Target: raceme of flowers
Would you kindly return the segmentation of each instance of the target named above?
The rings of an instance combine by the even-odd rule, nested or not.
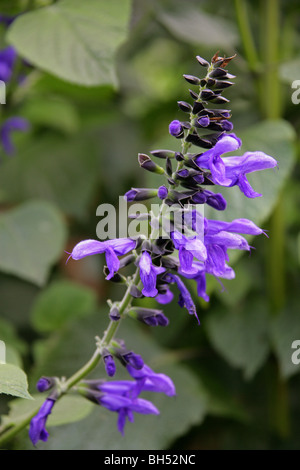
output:
[[[229,265],[228,250],[250,251],[251,247],[244,235],[259,235],[265,232],[250,220],[241,218],[228,222],[205,218],[200,208],[208,205],[219,211],[226,211],[226,200],[216,188],[237,186],[248,199],[262,196],[248,182],[247,175],[256,171],[273,168],[277,165],[276,159],[260,151],[247,152],[238,157],[227,154],[240,150],[242,142],[233,132],[230,109],[220,109],[218,105],[226,106],[229,100],[222,96],[223,91],[233,84],[233,77],[225,68],[234,57],[223,58],[215,54],[210,63],[198,56],[199,65],[207,70],[204,78],[184,74],[185,80],[193,87],[189,91],[193,102],[179,101],[178,105],[188,119],[171,121],[168,132],[177,139],[181,140],[182,148],[180,152],[163,149],[152,151],[151,156],[139,153],[138,162],[143,169],[156,173],[163,179],[158,188],[132,188],[125,195],[126,201],[142,201],[156,197],[161,201],[161,210],[155,225],[161,228],[164,224],[164,209],[174,207],[184,222],[183,231],[171,220],[169,233],[165,237],[153,230],[150,237],[125,238],[103,241],[88,239],[77,244],[68,258],[76,260],[95,254],[105,254],[107,265],[104,269],[106,279],[128,287],[122,302],[110,302],[110,329],[127,316],[150,326],[167,326],[170,322],[161,309],[153,309],[131,306],[134,298],[154,297],[161,306],[172,301],[174,296],[171,286],[174,285],[179,294],[178,303],[200,323],[195,304],[187,286],[193,279],[196,283],[198,296],[209,302],[206,290],[206,276],[211,275],[217,278],[234,279],[234,270]],[[140,356],[127,349],[123,341],[112,336],[109,340],[102,339],[99,349],[107,375],[112,378],[116,371],[116,359],[125,367],[133,380],[117,381],[102,379],[92,381],[84,380],[79,383],[78,390],[87,398],[111,411],[118,413],[118,430],[123,433],[126,420],[133,421],[134,413],[149,414],[159,414],[158,410],[151,402],[139,397],[143,391],[163,393],[169,396],[175,395],[175,388],[171,379],[165,375],[155,373],[145,364]],[[51,412],[55,401],[55,393],[52,392],[30,425],[30,438],[35,445],[39,439],[46,440],[48,436],[45,426],[47,417]],[[55,389],[55,378],[43,378],[38,384],[38,390]],[[134,268],[134,275],[126,277],[122,273],[122,268],[130,265]],[[165,169],[156,163],[153,157],[165,162]]]
[[[17,61],[18,59],[16,51],[13,46],[8,46],[0,50],[0,80],[4,83],[6,87],[14,80],[16,80],[19,86],[22,82],[24,77],[17,72]],[[11,132],[15,131],[28,131],[30,126],[27,120],[18,116],[10,116],[3,121],[0,126],[0,143],[5,154],[12,155],[16,152],[12,140]],[[6,27],[10,26],[16,17],[8,15],[0,15],[0,23],[4,24]],[[6,94],[7,87],[2,94],[2,95]],[[22,64],[28,65],[24,60]]]

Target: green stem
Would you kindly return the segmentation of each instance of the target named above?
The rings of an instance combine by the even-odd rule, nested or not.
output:
[[[132,298],[130,291],[132,285],[137,285],[139,280],[139,268],[137,268],[132,278],[128,283],[128,286],[123,298],[118,304],[118,308],[121,318],[118,322],[114,321],[110,321],[109,325],[91,358],[85,365],[68,379],[60,384],[59,394],[57,400],[59,399],[69,391],[92,371],[93,371],[98,364],[101,358],[101,354],[104,347],[108,347],[113,339],[122,318],[126,310],[130,305]],[[0,447],[7,442],[28,425],[33,417],[38,413],[39,409],[38,407],[30,416],[25,418],[22,422],[5,430],[2,436],[0,436]]]
[[[261,78],[262,82],[261,91],[261,100],[263,107],[263,114],[266,119],[279,119],[281,114],[280,85],[278,70],[279,57],[280,13],[280,0],[261,0],[261,30],[262,56],[264,64],[264,72]],[[281,311],[285,303],[285,272],[284,253],[285,249],[284,244],[284,213],[281,201],[279,200],[273,212],[270,222],[270,231],[271,235],[268,245],[267,261],[268,297],[271,314],[276,315]],[[290,426],[288,400],[288,384],[281,379],[279,369],[277,364],[275,374],[275,383],[271,385],[271,393],[273,398],[270,402],[270,422],[280,437],[284,438],[289,434]]]
[[[259,60],[252,34],[248,15],[246,2],[243,0],[235,0],[235,7],[237,22],[245,54],[248,64],[249,68],[252,72],[256,72],[258,68],[259,64]]]

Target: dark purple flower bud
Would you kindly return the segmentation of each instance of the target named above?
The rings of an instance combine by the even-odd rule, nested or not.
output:
[[[168,190],[165,185],[158,187],[158,197],[162,200],[166,198],[168,194]]]
[[[130,295],[135,298],[139,298],[143,297],[143,295],[141,291],[135,286],[134,285],[130,287]]]
[[[130,317],[135,319],[150,326],[167,326],[169,322],[168,318],[166,317],[165,316],[161,310],[147,308],[137,307],[132,307],[128,314]]]
[[[206,90],[202,90],[200,94],[201,99],[203,99],[205,101],[213,99],[215,97],[215,93],[212,90],[208,89],[204,89]]]
[[[189,88],[189,92],[191,96],[194,100],[197,100],[198,98],[198,94],[192,90],[190,89]]]
[[[170,123],[169,128],[169,133],[173,136],[177,138],[181,136],[183,134],[183,130],[181,122],[177,120],[174,120]]]
[[[204,110],[204,107],[202,103],[198,101],[195,101],[193,107],[193,113],[196,114],[197,114]],[[198,99],[198,98],[199,97],[195,98]]]
[[[230,121],[224,120],[222,122],[221,120],[222,129],[228,132],[228,131],[230,132],[233,128],[234,127],[232,123]]]
[[[185,169],[181,169],[183,170],[179,170],[177,173],[177,177],[178,176],[181,178],[187,178],[189,175],[189,170]]]
[[[192,84],[195,85],[199,85],[200,83],[200,79],[198,77],[191,75],[184,74],[183,76],[187,82]]]
[[[33,417],[30,423],[29,436],[33,444],[36,445],[39,440],[46,442],[48,438],[48,433],[45,427],[48,416],[50,415],[55,402],[53,399],[48,398],[43,404],[40,409],[36,416]]]
[[[109,315],[110,319],[113,321],[119,321],[121,317],[119,311],[117,307],[113,307],[110,312]]]
[[[209,73],[209,76],[213,78],[220,78],[225,79],[223,78],[227,75],[227,71],[225,69],[221,68],[217,67],[219,68],[216,68]]]
[[[161,150],[156,150],[149,152],[154,156],[160,158],[166,159],[167,158],[174,158],[175,156],[175,152],[170,150],[169,150],[159,149]]]
[[[180,109],[184,112],[191,112],[192,108],[192,106],[188,103],[184,101],[178,101],[177,103]]]
[[[36,385],[37,390],[41,393],[50,389],[54,386],[55,382],[55,379],[52,377],[41,377],[38,381]]]
[[[212,102],[216,104],[220,104],[229,103],[229,100],[226,98],[222,96],[217,96],[212,99]]]
[[[196,58],[200,65],[206,67],[210,66],[209,65],[208,61],[207,61],[198,55],[197,54]]]
[[[206,190],[205,189],[204,193],[207,198],[206,201],[207,204],[212,207],[218,210],[225,210],[227,205],[227,203],[224,197],[219,193],[214,193],[210,191]]]
[[[209,125],[210,121],[209,117],[207,116],[201,116],[197,121],[200,126],[203,127],[207,127]]]
[[[169,176],[172,176],[173,172],[172,166],[172,162],[171,159],[167,158],[166,161],[166,171]]]
[[[152,161],[150,157],[149,156],[145,154],[139,153],[138,156],[138,160],[141,167],[151,172],[153,172],[157,174],[164,174],[164,169]]]
[[[126,364],[130,365],[134,368],[136,369],[140,369],[144,366],[144,362],[141,356],[136,354],[131,351],[126,354],[123,354],[123,358],[126,363]]]
[[[151,198],[157,196],[157,189],[139,188],[132,188],[132,189],[125,193],[124,198],[126,200],[129,202],[136,201],[143,201]]]
[[[113,377],[115,375],[116,371],[116,366],[112,355],[111,355],[108,351],[106,355],[103,355],[103,359],[105,367],[106,372],[109,377]],[[104,352],[103,354],[105,354]]]

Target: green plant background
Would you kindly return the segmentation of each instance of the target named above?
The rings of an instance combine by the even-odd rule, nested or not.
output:
[[[118,197],[131,187],[158,184],[137,166],[137,153],[159,148],[174,148],[174,140],[168,136],[168,123],[174,119],[183,119],[175,101],[188,99],[188,90],[182,74],[201,74],[195,55],[209,59],[215,53],[238,56],[230,64],[230,72],[236,75],[236,85],[227,92],[233,116],[234,130],[243,140],[242,150],[262,150],[278,159],[279,169],[255,174],[251,180],[256,190],[263,193],[263,198],[248,200],[235,188],[224,191],[229,207],[224,214],[206,213],[211,217],[247,217],[268,231],[269,239],[262,236],[250,241],[254,248],[251,255],[232,257],[237,279],[224,282],[225,291],[212,279],[208,286],[212,301],[208,304],[196,298],[201,327],[174,302],[166,307],[171,326],[159,329],[144,328],[127,319],[118,334],[156,370],[171,375],[177,388],[177,398],[157,397],[153,400],[161,412],[159,417],[137,416],[135,424],[128,423],[124,438],[117,432],[115,415],[76,396],[64,397],[49,420],[50,441],[38,444],[39,449],[258,449],[299,448],[300,421],[299,380],[300,365],[291,363],[292,341],[300,339],[299,286],[300,243],[299,188],[299,106],[291,102],[292,82],[300,79],[299,4],[290,0],[201,0],[112,0],[1,1],[0,10],[4,13],[23,13],[7,31],[1,29],[1,43],[14,45],[20,56],[33,65],[21,87],[14,79],[8,88],[7,105],[1,105],[2,118],[17,114],[31,121],[30,133],[13,135],[17,150],[15,157],[0,156],[0,337],[7,345],[7,362],[12,366],[10,390],[0,382],[0,409],[2,429],[18,422],[39,403],[34,384],[41,375],[69,376],[85,363],[93,351],[93,337],[101,335],[107,324],[106,298],[120,298],[119,289],[104,280],[102,255],[66,264],[67,254],[79,240],[96,237],[96,207],[103,202],[118,205]],[[32,449],[26,430],[22,430],[7,446],[13,449]],[[27,374],[29,390],[36,400],[26,399],[26,381],[21,369]],[[104,367],[98,366],[95,376],[104,376]],[[118,378],[125,376],[119,367]]]

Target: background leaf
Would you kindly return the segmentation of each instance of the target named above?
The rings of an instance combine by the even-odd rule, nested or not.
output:
[[[88,86],[111,83],[116,86],[117,80],[114,65],[114,57],[117,49],[126,38],[130,9],[130,1],[106,0],[63,0],[53,5],[24,14],[15,21],[9,31],[7,39],[9,43],[15,47],[20,55],[34,65],[59,77],[70,82]]]
[[[10,364],[0,364],[0,393],[11,395],[24,398],[31,399],[31,397],[28,392],[28,387],[26,374],[18,367],[14,365]]]
[[[90,289],[67,280],[61,280],[53,283],[37,297],[35,304],[34,304],[31,317],[34,328],[41,332],[54,331],[60,329],[68,322],[73,321],[94,311],[96,307],[96,294]]]
[[[0,244],[1,248],[0,270],[20,277],[41,286],[45,283],[50,269],[54,263],[58,260],[62,253],[66,238],[65,226],[60,213],[50,203],[39,201],[31,201],[23,204],[19,207],[5,213],[0,216]]]

